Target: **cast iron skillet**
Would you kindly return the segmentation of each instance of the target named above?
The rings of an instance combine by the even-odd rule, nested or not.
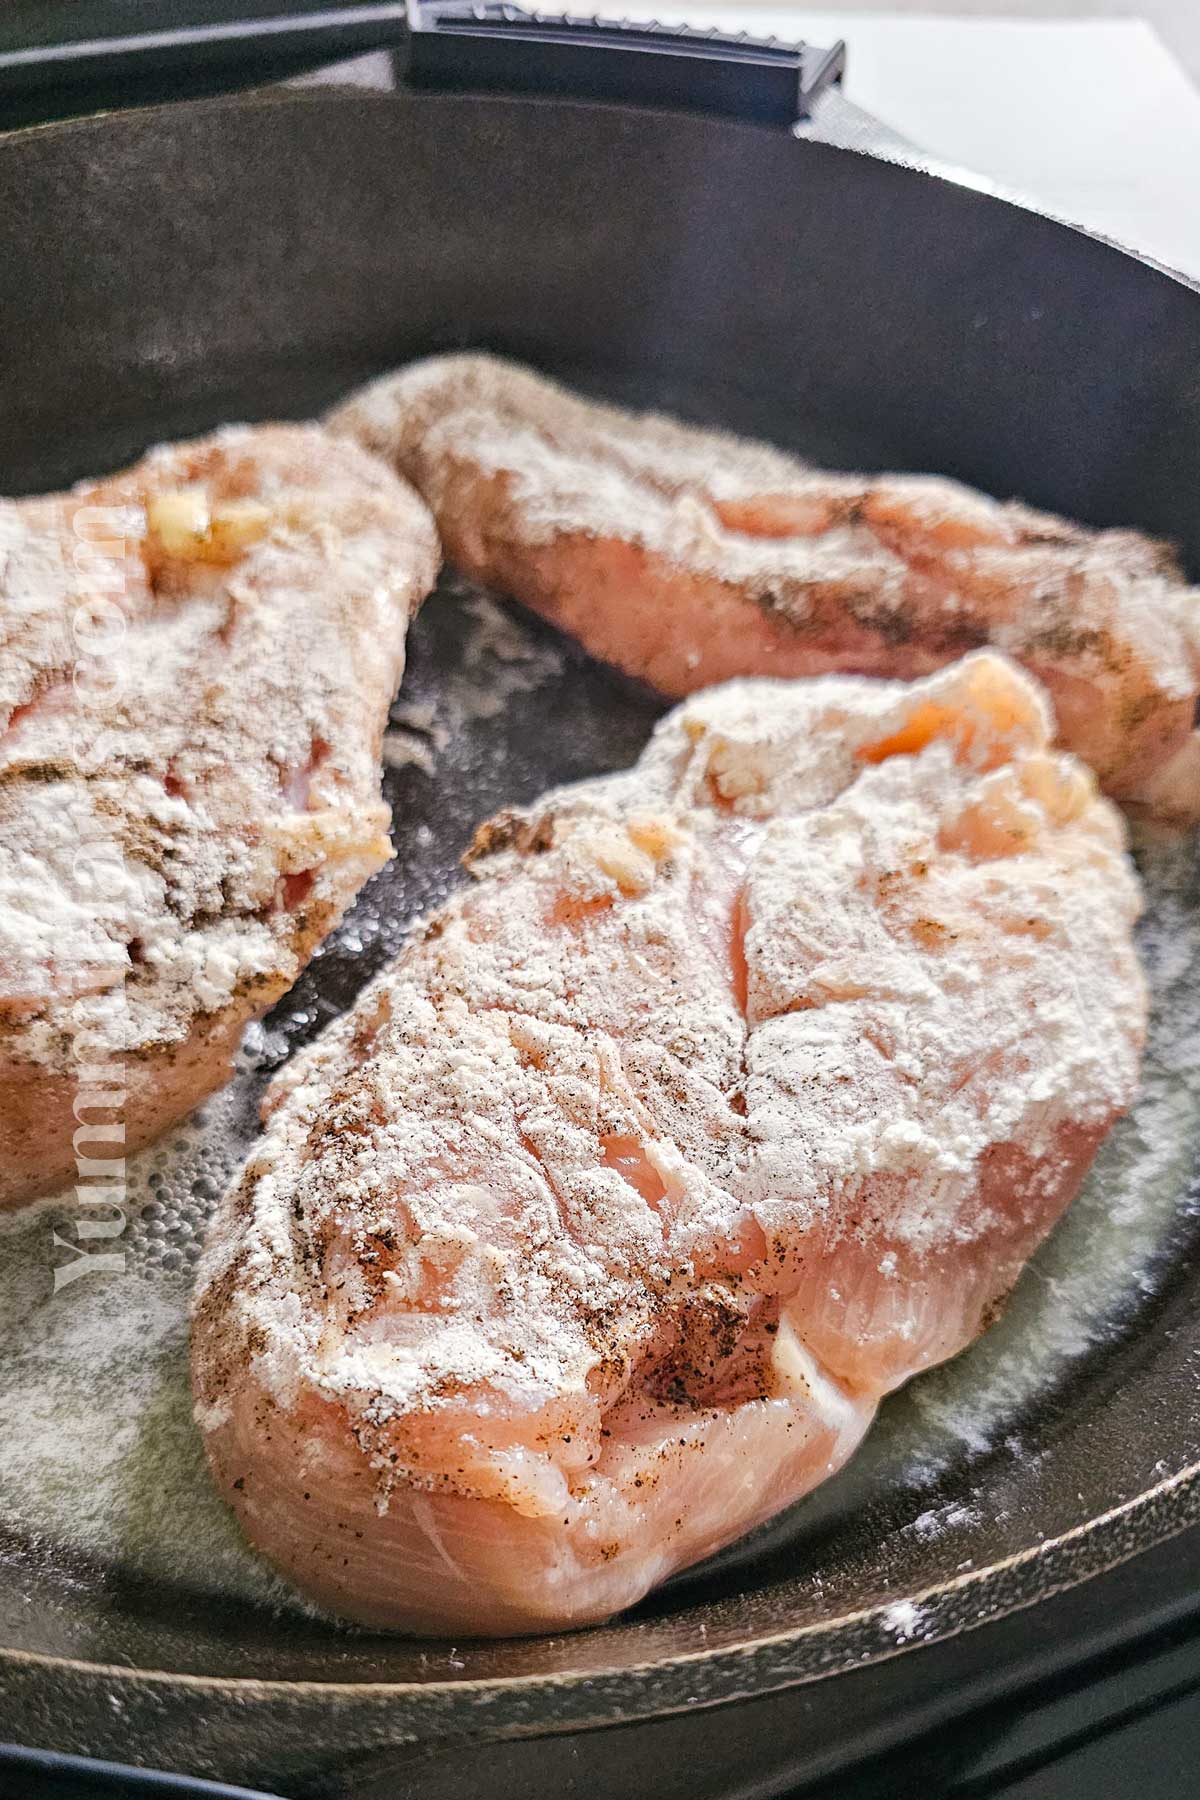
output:
[[[484,345],[609,393],[766,436],[839,466],[934,468],[1088,521],[1131,523],[1174,538],[1200,561],[1200,295],[1168,273],[1011,203],[899,163],[728,120],[566,101],[318,91],[196,103],[41,128],[0,139],[0,490],[38,490],[134,456],[147,441],[235,417],[305,416],[369,373],[437,347]],[[863,1667],[895,1654],[894,1703],[932,1720],[948,1679],[978,1680],[999,1654],[1028,1657],[1038,1626],[944,1639],[1041,1601],[1028,1617],[1088,1619],[1087,1579],[1200,1520],[1199,1296],[1194,1217],[1181,1194],[1179,1223],[1153,1291],[1121,1330],[1020,1422],[1024,1449],[944,1474],[935,1504],[985,1492],[961,1525],[932,1540],[904,1528],[925,1500],[859,1482],[802,1527],[667,1589],[625,1620],[578,1636],[450,1647],[353,1634],[159,1588],[6,1537],[0,1591],[0,1737],[309,1794],[351,1784],[355,1794],[562,1791],[562,1758],[512,1773],[512,1742],[537,1734],[660,1719],[662,1792],[699,1794],[739,1776],[742,1791],[762,1791],[779,1762],[773,1693],[810,1682],[830,1698],[803,1711],[814,1744],[831,1740],[830,1718],[862,1716]],[[531,796],[551,778],[630,760],[657,709],[651,698],[575,655],[544,715],[503,721],[489,773],[462,805],[414,781],[394,798],[452,838],[495,801]],[[614,1731],[583,1739],[590,1784],[636,1793]],[[334,957],[305,989],[328,1012],[369,969]],[[413,661],[425,681],[455,652],[432,611]],[[692,1709],[748,1697],[757,1735]],[[920,1632],[896,1632],[896,1601],[919,1601]]]

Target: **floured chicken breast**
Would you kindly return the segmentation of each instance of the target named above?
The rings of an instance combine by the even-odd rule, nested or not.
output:
[[[1001,504],[952,481],[922,476],[829,474],[766,446],[584,401],[526,370],[480,355],[455,355],[417,363],[364,389],[331,416],[330,425],[393,459],[430,502],[449,558],[547,617],[598,655],[676,697],[737,675],[802,676],[837,671],[913,679],[987,644],[1007,652],[1045,683],[1054,700],[1061,742],[1091,764],[1107,792],[1187,822],[1200,816],[1195,719],[1200,680],[1200,592],[1187,587],[1167,548],[1130,531],[1092,531],[1015,503]],[[1171,782],[1148,787],[1172,759],[1178,759]]]
[[[571,787],[482,828],[470,859],[478,880],[420,925],[409,948],[344,1018],[275,1080],[263,1139],[218,1212],[203,1262],[193,1320],[196,1407],[217,1479],[253,1541],[322,1606],[367,1624],[426,1633],[498,1634],[577,1626],[606,1617],[792,1502],[839,1468],[864,1435],[881,1395],[973,1340],[1077,1189],[1100,1141],[1134,1094],[1147,1004],[1130,932],[1140,902],[1116,815],[1081,764],[1050,749],[1052,721],[1042,696],[1012,664],[982,653],[912,686],[847,678],[737,682],[694,698],[668,716],[631,772]]]
[[[380,796],[380,739],[403,666],[406,624],[437,573],[437,535],[423,503],[383,463],[313,427],[267,426],[154,450],[133,470],[48,498],[0,502],[0,1083],[0,1206],[26,1198],[142,1145],[225,1080],[243,1027],[285,991],[368,877],[390,856],[387,809]]]

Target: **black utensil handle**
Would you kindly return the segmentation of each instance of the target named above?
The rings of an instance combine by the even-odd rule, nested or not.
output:
[[[0,1743],[0,1791],[7,1800],[279,1800],[268,1793],[213,1781],[84,1757]]]
[[[161,25],[144,5],[124,0],[96,0],[64,8],[50,21],[35,8],[20,4],[7,14],[0,7],[0,94],[105,79],[114,85],[156,74],[195,72],[206,69],[228,71],[232,87],[257,78],[263,69],[301,62],[313,66],[362,51],[398,45],[407,40],[409,7],[405,0],[341,5],[315,0],[288,9],[287,0],[274,7],[257,0],[229,0],[192,11],[187,5],[173,6]]]
[[[818,93],[842,78],[845,62],[844,42],[822,51],[804,44],[678,26],[534,12],[497,0],[410,0],[409,81],[415,85],[461,90],[551,94],[694,109],[789,125],[807,116]]]
[[[715,112],[789,126],[807,115],[818,93],[841,78],[845,53],[841,42],[829,50],[691,28],[533,12],[495,0],[395,0],[390,4],[337,4],[335,0],[281,1],[277,11],[268,0],[218,0],[190,17],[187,5],[171,8],[169,22],[150,30],[146,7],[127,0],[90,0],[62,10],[54,24],[41,9],[19,2],[10,12],[0,6],[0,127],[48,117],[254,86],[371,49],[394,49],[410,83],[443,90],[553,95]]]

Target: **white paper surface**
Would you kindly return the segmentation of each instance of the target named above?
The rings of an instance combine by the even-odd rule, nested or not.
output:
[[[1058,214],[1148,253],[1164,263],[1200,278],[1200,94],[1149,26],[1140,20],[1039,21],[869,14],[730,1],[652,11],[663,20],[804,38],[821,46],[843,36],[849,48],[845,95],[933,155],[995,179]],[[638,6],[603,10],[642,17]]]

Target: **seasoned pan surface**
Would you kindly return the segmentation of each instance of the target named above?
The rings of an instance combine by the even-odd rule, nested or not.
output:
[[[1107,1147],[1082,1199],[1031,1268],[1003,1322],[966,1356],[893,1398],[853,1467],[772,1527],[598,1632],[515,1643],[426,1645],[338,1630],[303,1610],[244,1548],[209,1487],[187,1411],[184,1319],[189,1268],[212,1197],[254,1132],[254,1103],[273,1067],[341,1008],[452,881],[475,822],[500,805],[634,758],[661,706],[526,615],[448,579],[418,621],[389,753],[397,858],[247,1048],[236,1083],[183,1130],[131,1164],[125,1270],[52,1288],[71,1207],[53,1203],[4,1225],[0,1243],[0,1658],[11,1735],[96,1752],[164,1744],[191,1768],[236,1775],[253,1767],[229,1718],[302,1717],[314,1739],[454,1735],[630,1717],[771,1688],[929,1642],[1095,1572],[1200,1517],[1197,1254],[1200,1237],[1200,875],[1195,846],[1147,851],[1143,945],[1156,1000],[1143,1099]],[[762,434],[843,466],[934,467],[1092,520],[1141,524],[1198,547],[1200,299],[1166,276],[1037,216],[898,167],[752,128],[559,105],[326,97],[207,105],[34,132],[0,143],[0,318],[6,351],[0,489],[25,491],[111,466],[152,440],[229,419],[306,414],[353,380],[410,354],[463,341],[522,355],[596,393]]]

